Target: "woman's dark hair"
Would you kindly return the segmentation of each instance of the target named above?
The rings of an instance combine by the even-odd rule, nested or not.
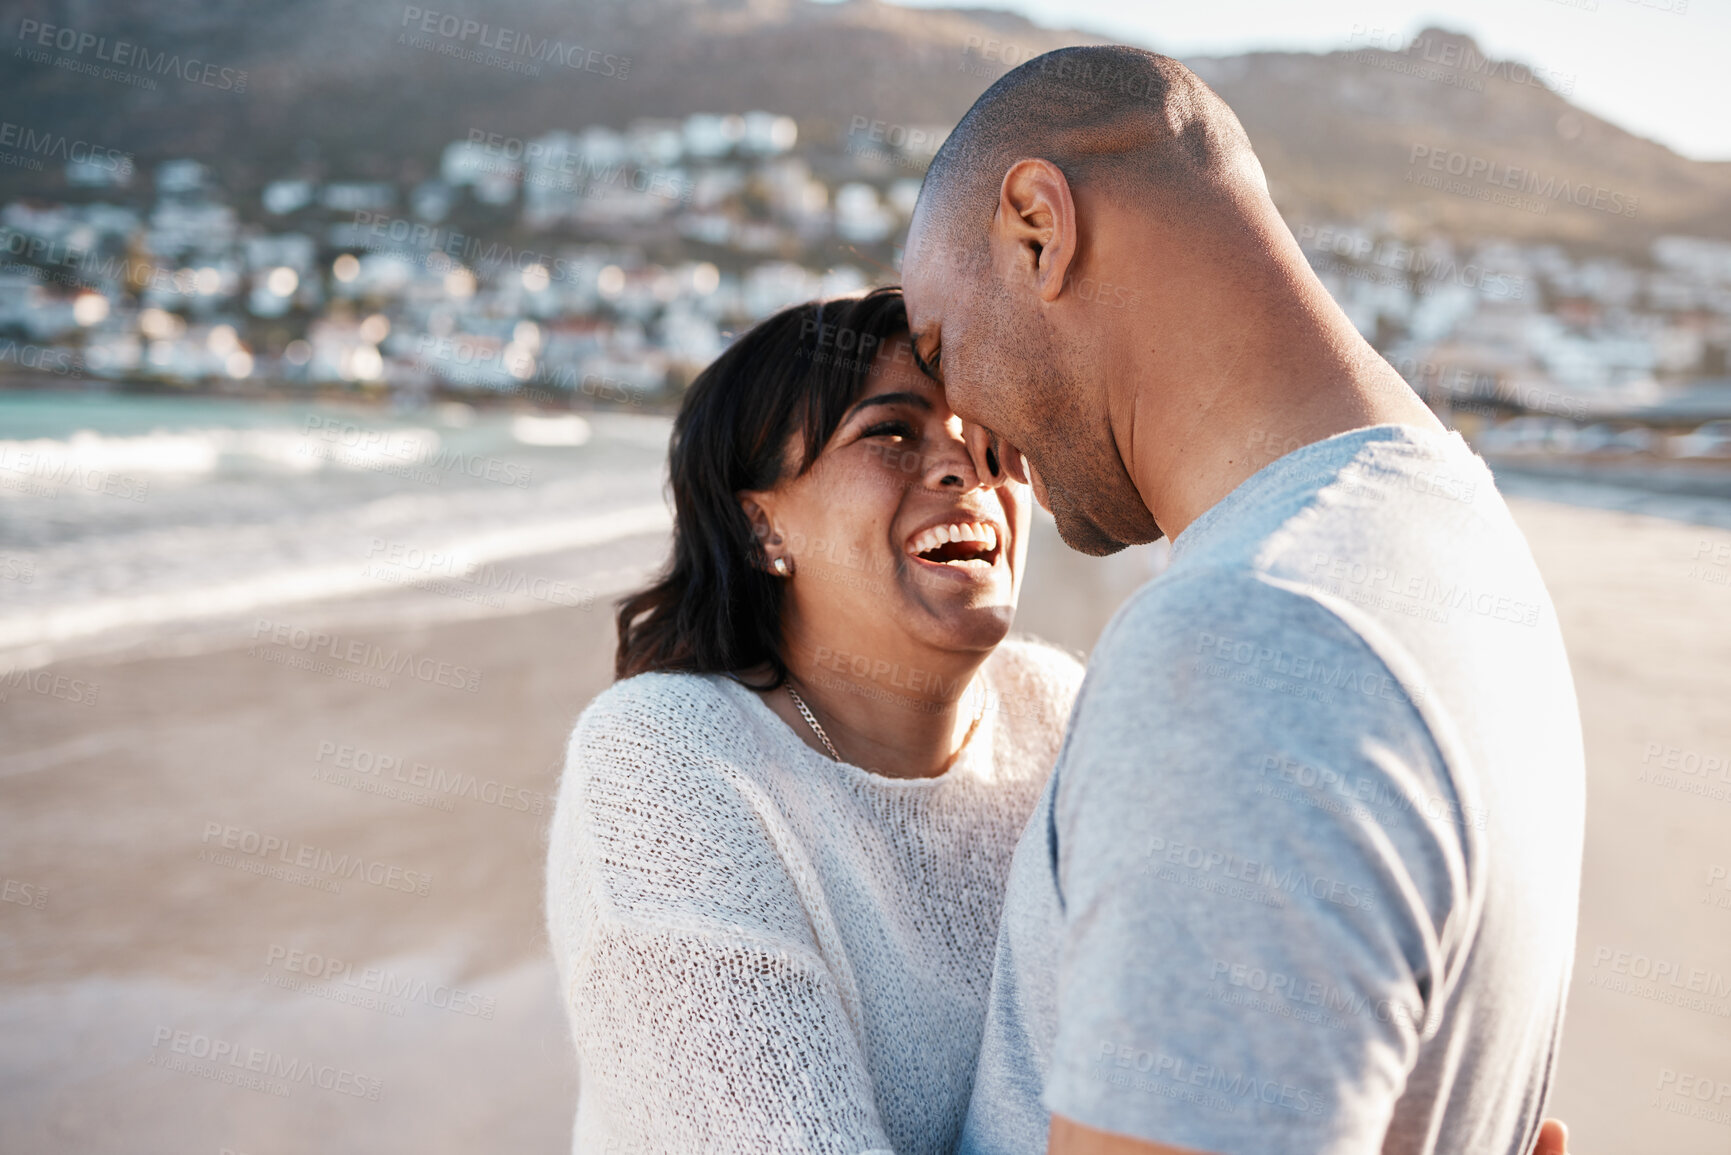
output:
[[[788,677],[781,650],[781,610],[785,580],[768,573],[766,553],[738,499],[740,492],[772,490],[786,472],[788,440],[799,430],[804,444],[794,476],[807,472],[865,385],[875,354],[908,329],[901,290],[883,287],[862,297],[808,303],[779,312],[743,334],[691,383],[674,424],[669,457],[674,516],[672,557],[660,578],[620,603],[615,671],[619,679],[651,671],[742,674],[767,668],[769,681],[756,689],[778,689]]]

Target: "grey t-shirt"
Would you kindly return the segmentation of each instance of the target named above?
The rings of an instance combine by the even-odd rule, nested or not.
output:
[[[1050,1112],[1102,1130],[1224,1155],[1527,1152],[1550,1086],[1573,954],[1582,844],[1584,777],[1578,707],[1554,611],[1531,555],[1484,466],[1457,436],[1382,425],[1337,436],[1290,453],[1251,477],[1175,539],[1171,566],[1120,609],[1095,650],[1055,772],[1014,857],[963,1152],[1044,1152]]]

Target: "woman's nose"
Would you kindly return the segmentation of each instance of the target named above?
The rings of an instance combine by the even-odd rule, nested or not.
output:
[[[960,437],[948,437],[941,443],[941,447],[926,465],[923,481],[928,488],[939,489],[959,489],[964,492],[978,487],[980,483],[968,447]]]

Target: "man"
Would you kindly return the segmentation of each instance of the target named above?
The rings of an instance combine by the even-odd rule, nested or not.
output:
[[[964,1151],[1299,1153],[1523,1153],[1535,1144],[1554,1067],[1574,944],[1583,819],[1583,758],[1577,706],[1555,614],[1530,553],[1483,465],[1367,344],[1316,280],[1276,209],[1242,127],[1214,93],[1175,60],[1119,46],[1063,49],[1023,64],[982,95],[934,159],[916,209],[902,271],[917,355],[967,422],[981,476],[1029,480],[1069,545],[1095,555],[1171,535],[1171,567],[1121,608],[1096,648],[1056,771],[1014,861]]]

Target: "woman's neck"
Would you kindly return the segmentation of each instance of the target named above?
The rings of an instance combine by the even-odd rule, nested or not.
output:
[[[939,650],[923,646],[875,646],[836,638],[827,643],[815,640],[789,622],[784,653],[793,688],[806,703],[843,760],[893,778],[924,778],[942,775],[971,736],[984,705],[983,689],[972,685],[989,652]],[[765,694],[766,703],[812,747],[828,752],[784,689]]]

